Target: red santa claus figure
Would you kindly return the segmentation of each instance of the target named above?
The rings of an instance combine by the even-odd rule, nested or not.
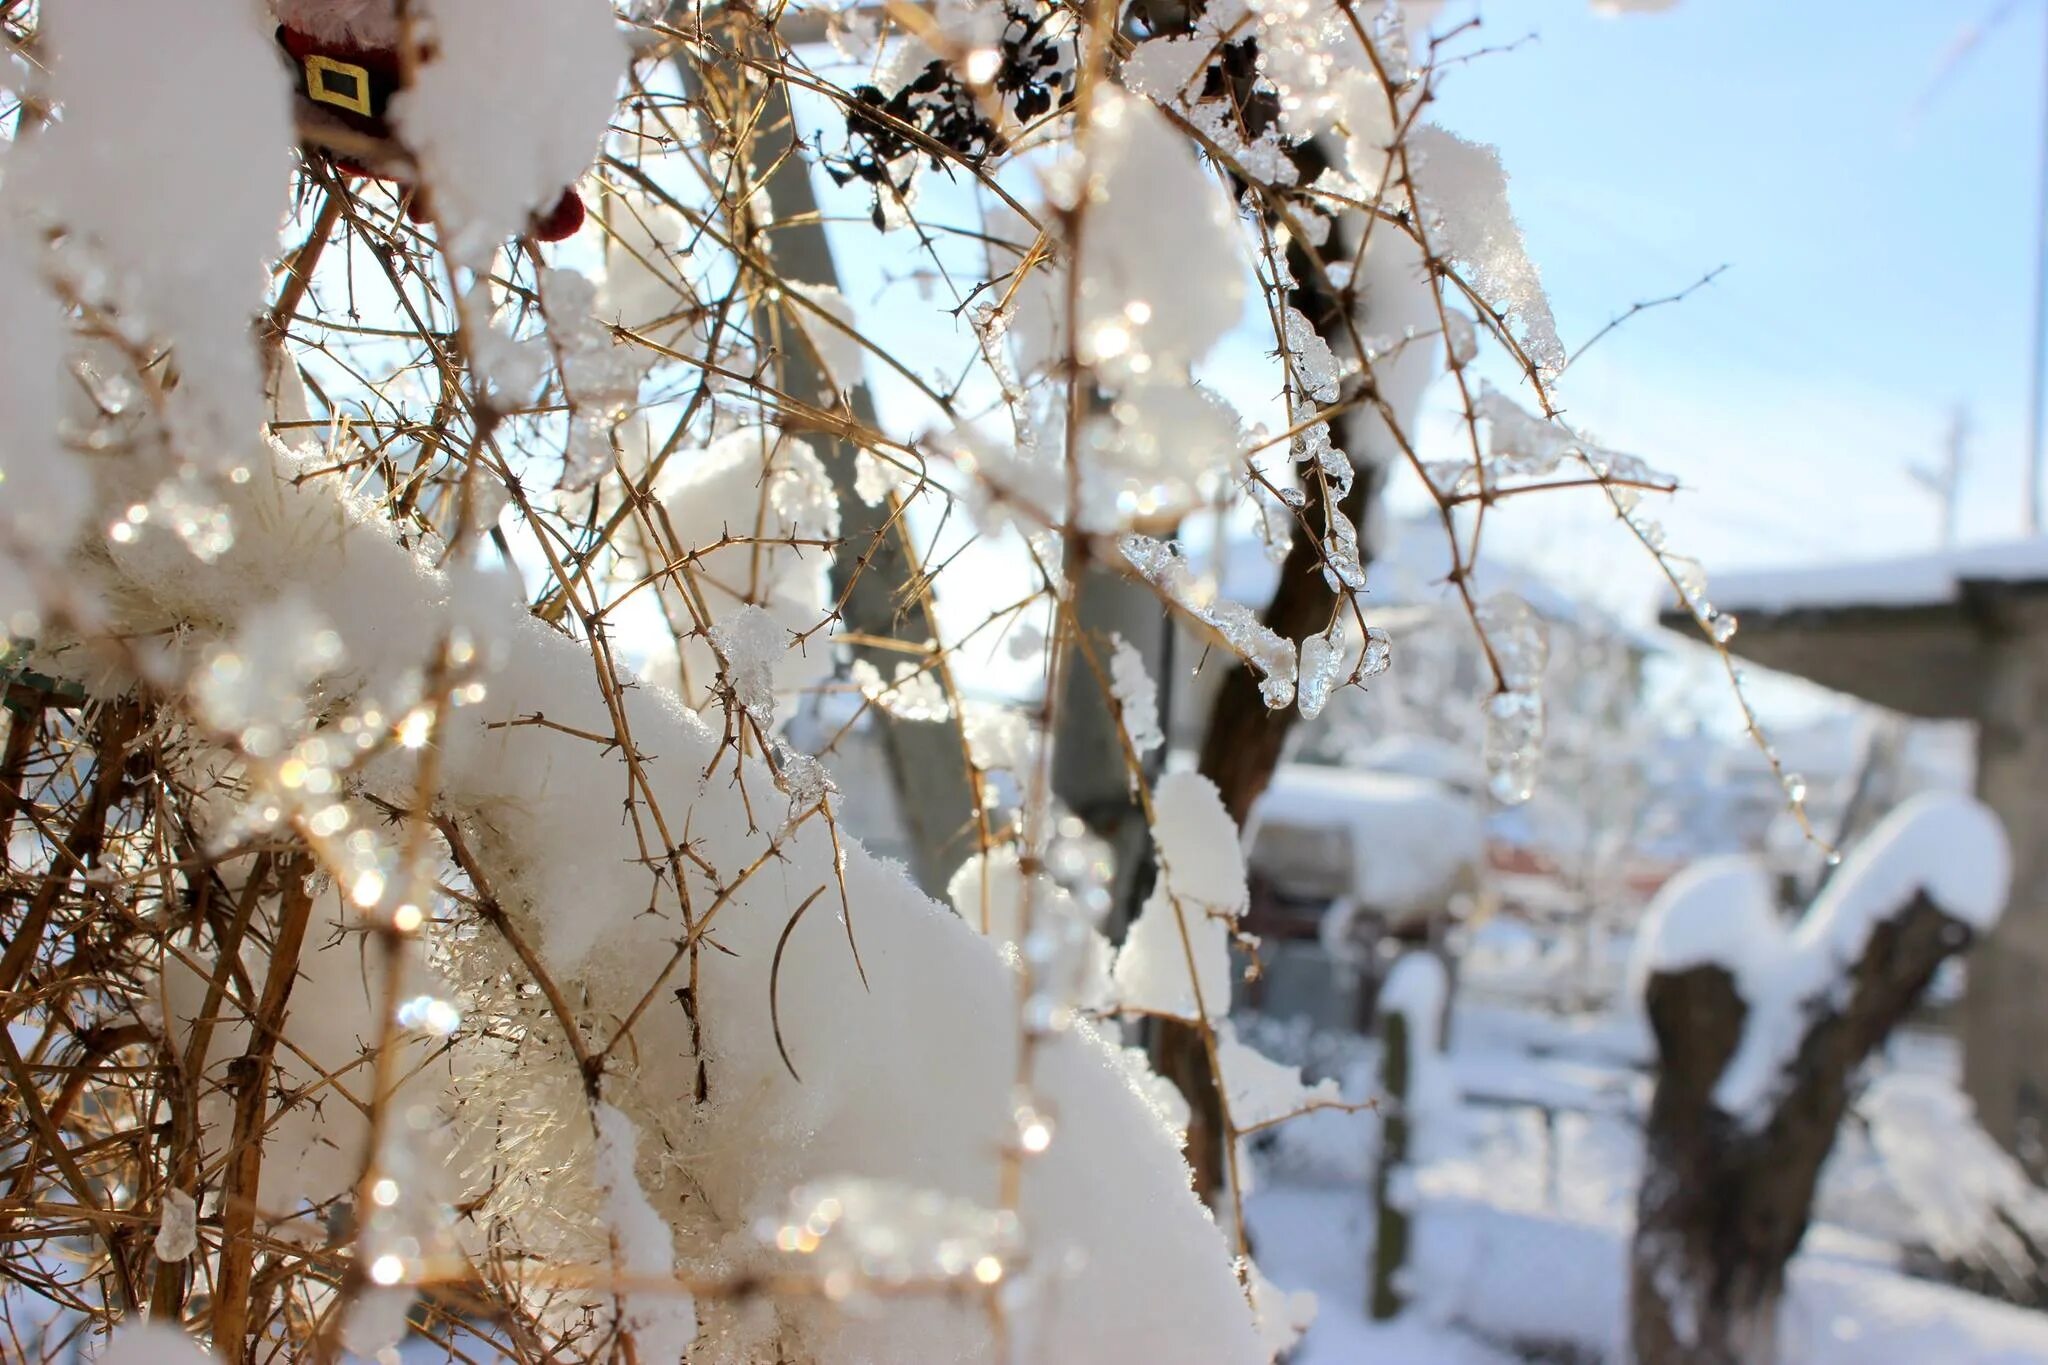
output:
[[[399,50],[403,34],[396,0],[270,0],[279,24],[277,38],[295,74],[297,116],[302,138],[325,151],[336,166],[347,173],[397,181],[409,180],[413,172],[412,161],[389,121],[390,102],[401,87],[403,71]],[[574,188],[567,188],[551,208],[535,214],[531,231],[542,241],[559,241],[575,233],[585,220],[585,206]],[[416,196],[411,211],[416,219],[430,216]]]

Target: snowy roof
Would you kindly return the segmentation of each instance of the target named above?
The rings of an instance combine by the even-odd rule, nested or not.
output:
[[[1722,611],[1772,613],[1831,608],[1896,608],[1936,606],[1959,602],[1967,585],[1982,583],[2048,583],[2048,536],[2027,539],[1969,546],[1928,554],[1858,562],[1844,562],[1716,575],[1709,592]]]
[[[1406,912],[1438,906],[1463,869],[1478,865],[1484,842],[1484,818],[1475,800],[1439,783],[1415,777],[1353,771],[1310,764],[1283,763],[1254,808],[1246,835],[1257,851],[1262,833],[1290,830],[1330,831],[1343,841],[1349,855],[1349,871],[1350,894],[1362,904],[1381,911]],[[1287,870],[1300,875],[1310,869],[1295,867]]]

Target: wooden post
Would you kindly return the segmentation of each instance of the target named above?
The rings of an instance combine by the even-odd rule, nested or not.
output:
[[[1414,1068],[1410,1052],[1413,1034],[1406,1016],[1396,1011],[1382,1016],[1382,1139],[1373,1185],[1376,1231],[1373,1254],[1369,1310],[1374,1321],[1395,1318],[1406,1304],[1398,1283],[1412,1240],[1411,1216],[1395,1189],[1397,1171],[1407,1164],[1411,1134],[1409,1107]]]

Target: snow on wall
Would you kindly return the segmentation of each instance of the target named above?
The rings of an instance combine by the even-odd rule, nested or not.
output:
[[[1942,793],[1918,796],[1892,812],[1851,856],[1795,925],[1779,920],[1766,871],[1748,859],[1719,859],[1695,867],[1666,885],[1652,904],[1639,939],[1638,979],[1714,965],[1728,971],[1749,1010],[1740,1046],[1716,1085],[1715,1102],[1727,1113],[1758,1124],[1765,1120],[1816,1007],[1834,996],[1878,927],[1903,912],[1921,890],[1943,912],[1981,934],[1994,924],[2005,904],[2012,870],[2004,828],[1990,810],[1972,798]]]
[[[854,969],[833,891],[790,936],[779,974],[780,1028],[802,1082],[785,1071],[769,1025],[769,966],[793,906],[817,887],[835,887],[835,850],[815,819],[785,841],[783,858],[741,884],[715,912],[719,952],[705,953],[697,1000],[709,1059],[710,1100],[690,1104],[695,1075],[681,1008],[665,993],[638,1031],[637,1062],[619,1061],[604,1096],[637,1129],[646,1196],[677,1231],[677,1255],[693,1266],[761,1265],[766,1257],[749,1220],[804,1182],[843,1175],[897,1181],[990,1206],[997,1200],[998,1152],[1015,1139],[1016,977],[990,942],[853,845],[843,868],[868,986]],[[501,902],[590,1021],[621,1019],[635,1006],[679,934],[672,913],[650,913],[651,879],[621,807],[628,779],[616,755],[562,730],[510,723],[537,713],[574,730],[615,732],[585,649],[532,619],[503,577],[433,572],[323,478],[292,486],[300,461],[279,456],[233,493],[237,543],[218,563],[199,565],[160,533],[113,549],[112,567],[83,565],[135,630],[182,621],[185,667],[254,607],[292,593],[338,637],[341,659],[316,684],[326,699],[386,688],[457,630],[495,662],[483,701],[451,712],[441,734],[441,810],[459,819]],[[1112,1042],[1083,1027],[1042,1045],[1036,1065],[1037,1091],[1057,1126],[1051,1148],[1027,1166],[1020,1211],[1026,1239],[1047,1277],[1030,1312],[1044,1358],[1078,1362],[1153,1359],[1230,1362],[1263,1359],[1223,1238],[1189,1191],[1186,1165]],[[643,686],[621,700],[664,813],[731,886],[768,844],[730,793],[731,761],[708,782],[718,736],[665,694]],[[973,1310],[906,1296],[857,1315],[819,1304],[783,1308],[783,1323],[821,1360],[981,1359],[990,1351],[987,1318]],[[1197,836],[1175,865],[1226,882],[1189,889],[1235,903],[1243,893],[1217,849],[1199,846],[1207,812],[1193,789],[1173,832]],[[565,1057],[549,1082],[525,1050],[517,1102],[552,1093],[575,1105],[573,1070]],[[413,765],[398,757],[367,771],[366,784],[393,800],[408,800]],[[80,651],[66,656],[94,685],[119,689],[126,678]],[[750,759],[741,772],[757,804],[776,799],[767,770]],[[615,1210],[628,1201],[613,1159],[606,1183]],[[689,1180],[654,1179],[654,1154]],[[717,893],[692,876],[700,912]]]
[[[1957,548],[1945,552],[1872,561],[1757,570],[1716,575],[1713,595],[1718,608],[1740,612],[1773,613],[1824,608],[1937,606],[1959,601],[1964,584],[1974,582],[2037,582],[2048,578],[2048,537]]]

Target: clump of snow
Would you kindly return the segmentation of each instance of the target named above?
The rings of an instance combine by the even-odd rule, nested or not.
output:
[[[1123,727],[1134,749],[1141,755],[1157,748],[1165,742],[1161,729],[1156,685],[1146,670],[1144,660],[1135,647],[1118,635],[1115,640],[1110,664],[1113,693],[1120,707]]]
[[[1217,1028],[1217,1057],[1232,1123],[1241,1131],[1255,1129],[1310,1110],[1343,1103],[1336,1081],[1327,1078],[1312,1085],[1305,1084],[1299,1067],[1274,1061],[1240,1040],[1233,1025],[1226,1020]]]
[[[36,58],[49,68],[48,94],[61,106],[61,118],[18,146],[8,173],[7,196],[64,233],[62,267],[91,299],[104,292],[132,340],[169,342],[181,380],[165,397],[172,437],[182,458],[216,468],[229,459],[261,419],[262,378],[252,320],[264,306],[265,276],[287,208],[293,130],[286,73],[257,6],[202,0],[106,0],[91,6],[52,5],[41,17]],[[166,231],[166,224],[205,225],[202,232]]]
[[[867,350],[858,336],[858,320],[851,305],[838,288],[825,284],[790,282],[787,287],[814,306],[816,311],[793,303],[791,310],[822,362],[829,384],[839,390],[849,390],[861,384]]]
[[[1196,903],[1177,900],[1161,886],[1148,898],[1128,930],[1113,967],[1119,1006],[1126,1010],[1161,1014],[1185,1019],[1220,1018],[1229,1010],[1232,979],[1229,923]]]
[[[1214,783],[1202,774],[1182,771],[1165,774],[1158,783],[1153,796],[1154,819],[1153,830],[1163,878],[1177,896],[1188,898],[1230,916],[1242,912],[1247,902],[1246,870],[1236,828]]]
[[[1728,971],[1748,1009],[1741,1042],[1714,1089],[1716,1106],[1746,1122],[1761,1123],[1780,1094],[1784,1073],[1809,1029],[1813,1011],[1833,999],[1879,926],[1904,913],[1922,892],[1943,913],[1980,934],[1989,929],[2003,909],[2010,885],[2011,858],[2003,828],[1991,810],[1969,797],[1929,792],[1894,810],[1847,860],[1798,923],[1788,927],[1778,918],[1766,873],[1747,860],[1715,860],[1673,880],[1651,904],[1639,942],[1643,973],[1672,974],[1707,965]]]
[[[949,879],[947,896],[963,921],[1021,954],[1028,945],[1032,962],[1034,990],[1060,1012],[1075,1007],[1090,1010],[1108,1009],[1116,994],[1110,978],[1113,950],[1107,938],[1087,918],[1086,911],[1069,890],[1043,871],[1024,877],[1015,845],[1002,845],[986,855],[972,854]],[[1023,931],[1027,909],[1030,931]]]
[[[433,33],[432,58],[421,63],[411,83],[393,101],[392,120],[419,160],[453,259],[479,267],[498,244],[524,232],[530,215],[550,209],[563,190],[582,176],[614,112],[616,92],[630,56],[608,0],[421,0],[416,11]]]
[[[1271,1359],[1279,1359],[1298,1342],[1315,1320],[1318,1304],[1317,1296],[1311,1291],[1286,1291],[1273,1284],[1254,1262],[1246,1261],[1247,1288],[1261,1342]]]
[[[1234,216],[1222,188],[1200,168],[1191,145],[1149,103],[1111,86],[1101,90],[1091,111],[1087,164],[1075,187],[1088,204],[1079,250],[1080,358],[1113,374],[1173,368],[1203,355],[1238,323],[1244,311],[1246,269]],[[1187,288],[1189,280],[1202,280],[1202,288]]]
[[[154,1252],[159,1261],[178,1262],[188,1259],[197,1249],[197,1205],[192,1195],[181,1190],[169,1189],[164,1194]]]
[[[1371,377],[1395,423],[1391,427],[1377,404],[1366,409],[1351,428],[1361,434],[1351,442],[1350,456],[1362,467],[1384,468],[1405,458],[1404,442],[1412,442],[1425,391],[1443,370],[1443,348],[1418,340],[1437,328],[1437,291],[1415,239],[1399,232],[1374,232],[1352,276],[1359,298],[1359,327],[1367,336],[1407,338],[1375,349]]]
[[[718,655],[735,700],[764,731],[773,729],[775,712],[775,665],[790,646],[788,634],[769,612],[758,605],[746,604],[708,629],[709,638]]]
[[[1525,349],[1538,368],[1553,375],[1564,367],[1565,357],[1547,298],[1508,202],[1507,177],[1495,149],[1465,140],[1432,124],[1415,127],[1409,138],[1414,172],[1427,209],[1435,218],[1436,248],[1470,270],[1472,286],[1484,300],[1513,320]]]
[[[654,356],[644,348],[620,344],[596,313],[600,305],[597,286],[577,271],[553,267],[542,274],[542,295],[549,322],[549,336],[570,410],[570,424],[562,486],[573,491],[590,486],[613,462],[612,433],[631,411]]]
[[[758,606],[785,629],[782,645],[819,624],[829,599],[828,574],[840,525],[838,502],[823,464],[809,444],[765,427],[745,427],[718,438],[705,449],[679,451],[665,464],[652,489],[662,508],[663,541],[645,552],[657,567],[676,555],[690,558],[678,571],[715,621],[749,606]],[[783,648],[774,656],[774,688],[785,695],[823,680],[832,666],[828,648]],[[701,702],[717,664],[705,642],[690,640],[684,646],[682,662],[686,697]]]
[[[876,665],[864,659],[852,663],[850,677],[863,696],[896,719],[916,721],[943,721],[951,718],[952,707],[933,669],[910,661],[899,661],[895,666],[893,681],[885,681]]]

